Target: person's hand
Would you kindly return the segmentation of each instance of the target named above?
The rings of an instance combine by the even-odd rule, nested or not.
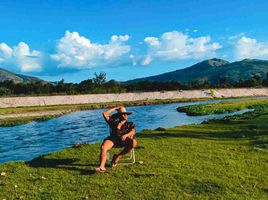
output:
[[[124,136],[121,136],[122,141],[125,141],[126,140],[128,136],[126,135],[122,135]]]
[[[125,107],[121,105],[121,106],[116,107],[116,110],[121,110],[121,108]]]

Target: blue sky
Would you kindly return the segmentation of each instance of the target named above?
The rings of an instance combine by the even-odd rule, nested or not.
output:
[[[0,67],[22,74],[37,76],[44,79],[55,81],[64,78],[66,82],[78,82],[93,77],[94,72],[106,72],[107,79],[126,80],[158,74],[187,67],[205,59],[216,57],[232,61],[240,60],[246,58],[268,59],[268,27],[267,23],[268,17],[268,2],[264,0],[260,1],[240,0],[213,1],[209,0],[189,0],[165,1],[159,0],[149,1],[82,1],[78,2],[69,0],[57,1],[9,1],[1,0],[0,5]]]

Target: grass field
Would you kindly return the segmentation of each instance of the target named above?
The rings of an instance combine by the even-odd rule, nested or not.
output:
[[[264,99],[258,99],[244,100],[228,102],[224,102],[212,104],[192,105],[188,106],[178,107],[177,110],[181,112],[186,112],[188,116],[189,115],[191,116],[202,115],[217,114],[228,113],[245,109],[252,108],[257,105],[267,105],[268,103],[268,98]]]
[[[143,165],[138,163],[130,166],[119,166],[112,169],[108,168],[108,172],[104,174],[94,174],[94,170],[98,165],[98,156],[100,149],[100,143],[94,144],[86,144],[79,148],[70,148],[44,156],[40,157],[28,162],[11,162],[0,165],[0,172],[6,172],[5,176],[0,176],[0,199],[105,199],[242,199],[268,199],[268,191],[268,104],[252,104],[256,110],[252,113],[247,113],[243,115],[230,117],[220,120],[212,120],[199,125],[188,125],[159,131],[151,130],[145,130],[137,134],[138,146],[136,150],[137,161],[143,161]]]

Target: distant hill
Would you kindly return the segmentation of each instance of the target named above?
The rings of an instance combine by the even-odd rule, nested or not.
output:
[[[161,82],[174,81],[178,81],[182,83],[187,83],[193,81],[197,81],[202,82],[207,81],[213,84],[218,83],[221,78],[225,78],[229,82],[235,82],[241,80],[245,80],[249,79],[254,75],[258,75],[264,79],[268,70],[268,61],[264,60],[250,59],[245,59],[241,61],[231,63],[225,60],[215,58],[207,60],[198,63],[187,68],[182,69],[162,74],[154,76],[130,80],[124,83],[130,83],[142,81],[157,81]]]
[[[0,69],[0,81],[10,80],[14,82],[14,83],[31,82],[38,82],[47,83],[47,81],[42,80],[38,78],[24,75],[16,74],[5,69],[1,68]]]

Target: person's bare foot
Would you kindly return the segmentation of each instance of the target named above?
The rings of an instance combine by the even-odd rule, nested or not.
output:
[[[102,173],[106,172],[106,169],[104,168],[99,167],[95,169],[95,173]]]

